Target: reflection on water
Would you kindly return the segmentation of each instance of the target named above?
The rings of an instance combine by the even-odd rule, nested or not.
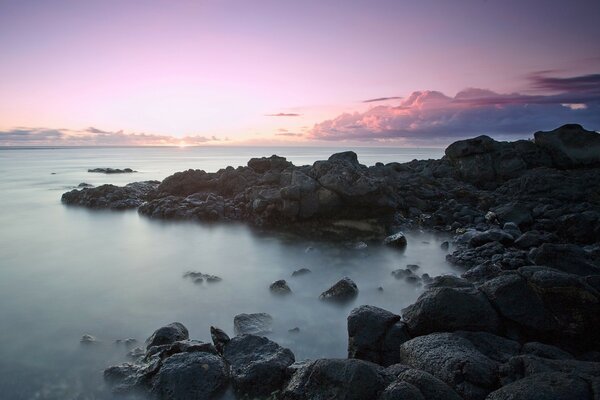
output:
[[[50,154],[39,151],[0,151],[0,260],[0,393],[11,399],[56,399],[109,398],[102,382],[102,369],[112,363],[125,361],[126,347],[114,343],[116,339],[136,338],[140,343],[157,327],[178,320],[188,327],[192,338],[210,341],[209,327],[215,324],[233,335],[233,317],[238,313],[267,312],[274,316],[272,339],[293,350],[297,359],[323,357],[345,357],[347,344],[346,318],[351,308],[363,304],[371,304],[397,312],[415,300],[422,289],[391,277],[390,272],[407,264],[421,265],[419,272],[434,275],[455,272],[445,263],[440,244],[446,238],[426,233],[408,232],[409,246],[404,253],[373,245],[365,250],[352,250],[342,244],[312,242],[275,234],[258,234],[240,224],[206,225],[194,223],[152,221],[133,212],[108,212],[63,207],[59,201],[62,191],[83,181],[95,184],[106,182],[122,183],[142,179],[160,179],[174,170],[185,168],[170,149],[148,155],[142,152],[115,153],[115,149],[101,149],[85,157],[71,150]],[[343,276],[349,276],[357,283],[360,293],[352,303],[341,306],[318,301],[318,295]],[[136,176],[108,176],[87,174],[87,167],[130,167],[145,171]],[[188,270],[221,276],[221,282],[196,284],[183,276]],[[286,297],[272,296],[268,285],[277,279],[286,279],[294,294]],[[78,341],[84,333],[94,335],[101,342],[83,347]],[[238,164],[236,153],[211,162],[219,165]],[[291,278],[292,271],[302,267],[310,268],[313,273]],[[297,158],[306,157],[306,163],[328,155],[305,156],[298,152]],[[161,164],[154,161],[169,158],[178,162]],[[212,164],[205,168],[197,158],[195,167],[209,169]],[[271,153],[254,149],[257,154]],[[300,332],[288,332],[297,326]]]

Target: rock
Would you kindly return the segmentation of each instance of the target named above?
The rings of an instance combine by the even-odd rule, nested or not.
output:
[[[487,394],[499,386],[498,377],[498,364],[481,353],[477,349],[470,341],[458,335],[449,333],[436,333],[428,335],[416,337],[400,345],[400,356],[401,362],[414,368],[423,370],[433,375],[447,384],[466,400],[484,399]]]
[[[290,329],[287,331],[290,333],[298,333],[300,332],[300,328],[299,327],[295,327]]]
[[[135,208],[140,206],[148,199],[150,194],[158,187],[158,181],[147,181],[145,182],[137,182],[129,184],[123,187],[120,187],[108,184],[90,188],[84,188],[80,190],[75,189],[62,195],[61,200],[64,204],[71,205],[77,205],[90,208],[113,209],[117,210]]]
[[[421,394],[420,390],[413,385],[407,382],[403,381],[397,381],[390,384],[383,392],[379,397],[380,400],[426,400],[424,396]]]
[[[544,358],[562,360],[569,359],[573,359],[573,356],[569,353],[554,346],[549,345],[537,342],[528,342],[523,345],[522,352],[525,354],[529,354]]]
[[[579,275],[596,275],[600,274],[600,268],[592,263],[583,249],[577,245],[569,244],[557,244],[545,243],[531,253],[530,257],[535,264],[551,267],[569,273]]]
[[[77,185],[78,188],[88,188],[93,187],[93,185],[83,182]]]
[[[394,378],[395,382],[405,382],[413,386],[418,389],[423,398],[427,400],[461,400],[461,397],[451,388],[444,382],[432,375],[422,370],[410,368],[401,364],[397,364],[386,369],[386,373],[391,374]],[[402,365],[402,368],[397,368],[398,365]]]
[[[556,236],[549,233],[545,233],[534,230],[526,232],[525,233],[517,237],[514,243],[515,246],[522,249],[529,249],[533,247],[537,247],[543,244],[548,242],[552,242],[556,241]]]
[[[178,322],[175,322],[168,325],[162,327],[156,330],[146,341],[146,348],[150,350],[150,347],[164,345],[173,343],[178,341],[185,340],[189,339],[189,334],[187,328],[182,324]]]
[[[221,329],[216,327],[211,326],[210,328],[211,338],[216,349],[219,354],[223,354],[223,350],[225,345],[230,341],[230,337]]]
[[[194,283],[202,283],[206,281],[207,283],[211,283],[223,281],[221,280],[223,279],[215,275],[207,274],[199,272],[198,272],[189,271],[184,274],[184,278],[188,278],[192,279]]]
[[[535,144],[549,153],[552,159],[553,164],[558,168],[572,168],[596,165],[600,164],[600,136],[597,132],[585,130],[581,125],[573,124],[568,124],[547,132],[539,131],[534,134]]]
[[[591,400],[594,398],[590,391],[590,386],[588,381],[576,375],[557,372],[546,372],[533,375],[507,385],[489,394],[486,400],[511,400],[515,399],[524,400],[543,400],[547,399],[564,400]]]
[[[504,245],[510,245],[514,240],[513,236],[506,232],[502,230],[498,229],[489,229],[489,230],[475,234],[469,241],[469,246],[474,247],[478,247],[487,243],[494,242],[498,242]]]
[[[505,223],[502,229],[505,232],[511,235],[515,239],[522,235],[522,232],[517,225],[513,222],[509,222]]]
[[[282,347],[266,338],[252,335],[244,335],[235,337],[225,345],[223,355],[225,359],[231,366],[231,376],[234,387],[238,393],[249,397],[268,396],[275,391],[281,388],[286,378],[286,369],[295,362],[295,357],[289,349]]]
[[[98,343],[98,340],[93,336],[88,334],[84,334],[80,340],[80,343],[86,345],[94,344]]]
[[[119,169],[109,168],[96,168],[94,169],[88,169],[88,172],[93,173],[117,174],[124,173],[133,173],[138,171],[135,171],[130,168]]]
[[[272,293],[280,295],[291,294],[292,292],[290,288],[285,280],[277,280],[270,285],[269,288]]]
[[[436,332],[463,330],[498,332],[500,327],[500,320],[496,312],[484,294],[474,288],[464,287],[431,287],[422,294],[415,303],[402,310],[403,318],[408,325],[411,335],[416,336]]]
[[[383,309],[372,306],[365,305],[354,309],[348,317],[348,358],[356,358],[386,366],[394,364],[398,362],[398,351],[400,344],[409,339],[410,339],[405,324],[399,321],[401,317]]]
[[[255,172],[262,173],[273,170],[281,171],[292,165],[291,163],[286,160],[286,158],[277,156],[278,155],[273,155],[270,157],[253,158],[248,161],[248,167],[255,171]]]
[[[205,352],[217,355],[218,353],[216,349],[211,343],[206,343],[196,340],[182,340],[173,343],[156,346],[153,346],[146,351],[145,358],[146,360],[150,360],[153,358],[157,358],[163,360],[175,354],[182,353]]]
[[[420,266],[416,264],[407,264],[407,269],[413,272],[414,272],[420,268]]]
[[[344,277],[336,283],[331,287],[322,293],[319,297],[322,300],[339,301],[343,302],[351,300],[355,298],[358,294],[358,289],[356,284],[348,277]]]
[[[383,243],[388,246],[401,249],[405,248],[407,246],[407,242],[406,238],[402,232],[398,232],[385,238]]]
[[[441,243],[440,248],[443,250],[447,251],[449,248],[449,242],[447,241],[445,241]]]
[[[315,400],[338,399],[353,400],[376,399],[386,386],[386,379],[383,368],[375,364],[361,360],[353,359],[321,359],[310,362],[299,368],[292,376],[289,382],[280,395],[281,400]]]
[[[311,270],[307,268],[301,268],[292,272],[292,277],[301,276],[307,274],[311,272]]]
[[[196,352],[192,353],[181,353],[173,355],[165,360],[153,380],[152,392],[157,398],[168,400],[205,399],[211,399],[223,391],[228,383],[228,370],[227,366],[221,357],[209,353]]]
[[[477,350],[489,358],[500,363],[507,362],[510,358],[519,354],[521,347],[518,342],[499,336],[485,332],[458,331],[454,333],[470,341],[474,345]]]
[[[234,319],[234,331],[236,335],[253,334],[263,334],[270,333],[271,331],[273,320],[272,316],[266,313],[257,313],[247,314],[243,313],[235,316]]]

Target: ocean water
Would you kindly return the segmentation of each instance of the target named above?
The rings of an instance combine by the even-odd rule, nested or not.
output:
[[[322,243],[276,234],[258,233],[242,224],[209,224],[149,220],[133,211],[118,212],[89,210],[61,205],[61,194],[83,182],[95,185],[107,183],[122,184],[140,180],[161,179],[179,170],[194,168],[215,171],[228,165],[245,165],[249,157],[281,154],[297,165],[308,164],[345,149],[321,148],[213,148],[110,148],[0,149],[0,399],[112,399],[102,380],[102,370],[110,364],[127,361],[125,347],[114,343],[117,339],[136,338],[140,345],[156,328],[176,320],[186,325],[192,338],[210,342],[209,326],[218,326],[233,335],[233,317],[238,313],[269,312],[275,320],[270,338],[293,350],[297,359],[347,356],[346,317],[352,308],[367,303],[397,312],[414,301],[423,289],[393,278],[390,271],[418,263],[422,274],[459,273],[446,263],[440,245],[447,237],[424,232],[406,232],[409,244],[404,253],[375,245],[364,251],[350,250],[342,244]],[[442,157],[442,149],[354,148],[363,164]],[[345,275],[357,282],[360,292],[354,302],[341,306],[318,301],[319,294]],[[222,276],[222,282],[197,284],[182,276],[190,270]],[[283,298],[270,295],[269,283],[286,278],[294,293]],[[86,169],[98,167],[131,168],[140,171],[134,174],[110,175],[88,173]],[[79,343],[83,334],[95,335],[99,343],[85,346]],[[302,267],[311,268],[312,274],[291,278],[291,272]],[[297,334],[287,331],[298,326]]]

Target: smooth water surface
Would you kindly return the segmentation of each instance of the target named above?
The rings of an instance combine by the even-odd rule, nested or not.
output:
[[[95,185],[106,183],[123,184],[138,180],[161,179],[177,171],[195,167],[213,172],[228,165],[244,165],[251,156],[282,155],[297,165],[308,164],[345,149],[309,148],[109,148],[0,150],[0,384],[0,399],[110,399],[102,380],[102,369],[111,364],[126,361],[126,348],[113,342],[118,339],[136,338],[140,345],[156,328],[176,320],[187,326],[192,338],[210,342],[209,326],[216,325],[233,335],[233,317],[238,313],[267,312],[274,316],[274,328],[269,337],[292,350],[298,359],[324,357],[346,357],[346,317],[353,307],[369,303],[396,312],[414,301],[422,289],[391,277],[390,271],[419,263],[419,272],[433,275],[456,272],[445,262],[440,243],[448,238],[418,231],[407,233],[409,244],[404,253],[373,245],[359,252],[340,244],[314,242],[273,234],[259,234],[241,224],[207,224],[150,220],[134,212],[94,211],[61,205],[60,195],[83,181]],[[441,157],[442,149],[355,148],[363,164]],[[318,301],[319,294],[345,275],[357,282],[360,292],[356,300],[342,307]],[[197,284],[183,277],[185,271],[196,271],[222,276],[222,282]],[[269,292],[269,284],[278,279],[286,279],[294,294],[278,298]],[[134,168],[136,174],[108,175],[87,173],[88,167]],[[87,347],[78,343],[83,334],[94,335],[100,342]],[[302,267],[311,268],[312,274],[291,278],[291,272]],[[299,333],[287,332],[298,326]]]

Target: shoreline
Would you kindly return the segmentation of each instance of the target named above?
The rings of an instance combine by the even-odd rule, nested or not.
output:
[[[281,156],[251,159],[247,167],[227,168],[211,174],[196,169],[177,173],[160,182],[138,182],[122,187],[106,185],[67,192],[62,199],[65,204],[96,208],[122,209],[137,208],[139,213],[153,218],[209,221],[239,221],[263,228],[290,229],[307,236],[325,233],[341,239],[380,241],[390,235],[412,227],[455,233],[456,250],[447,259],[465,270],[461,277],[436,276],[413,305],[393,312],[369,306],[356,307],[348,318],[348,360],[317,360],[300,365],[278,344],[252,335],[213,338],[214,345],[193,343],[181,332],[157,347],[150,341],[138,363],[108,369],[104,375],[118,391],[147,391],[161,398],[184,398],[188,392],[213,396],[231,383],[239,395],[266,397],[274,391],[280,399],[318,398],[322,392],[342,397],[386,399],[417,392],[424,398],[500,399],[544,389],[552,379],[561,388],[594,386],[600,383],[600,189],[600,134],[569,124],[552,132],[537,132],[534,141],[497,142],[485,135],[451,144],[441,160],[417,160],[364,167],[353,152],[338,153],[311,166],[294,166]],[[221,372],[198,384],[197,380],[180,378],[206,364]],[[430,387],[438,388],[439,398],[426,395]],[[365,378],[366,386],[353,379],[355,373]],[[583,389],[573,398],[591,398]],[[356,372],[339,377],[339,369]],[[322,377],[317,384],[309,378],[315,374]]]

